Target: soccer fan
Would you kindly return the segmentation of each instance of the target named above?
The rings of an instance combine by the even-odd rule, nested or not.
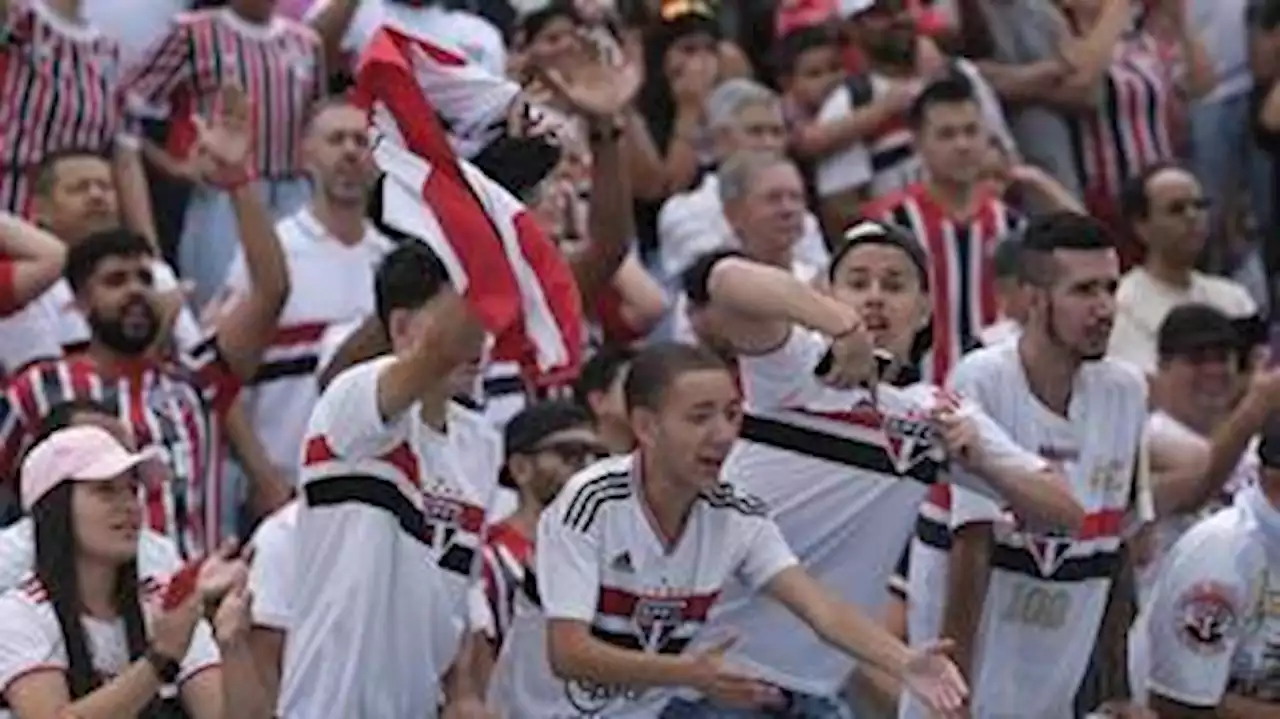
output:
[[[219,544],[223,416],[243,382],[254,376],[263,349],[275,331],[275,321],[289,291],[283,256],[264,207],[251,185],[242,182],[225,188],[238,215],[240,239],[247,251],[254,289],[241,300],[237,311],[219,321],[208,338],[175,360],[150,354],[160,327],[153,284],[151,245],[141,236],[117,229],[89,237],[70,251],[65,274],[94,334],[84,354],[35,365],[11,379],[0,403],[0,476],[12,477],[18,459],[47,408],[68,398],[91,397],[113,405],[141,447],[160,446],[173,475],[168,481],[145,486],[147,526],[171,536],[185,557],[198,557]],[[247,112],[242,94],[231,92],[219,121],[202,129],[200,145],[228,178],[243,177],[249,151]]]
[[[979,181],[980,161],[990,141],[971,82],[958,73],[927,84],[912,106],[907,119],[926,177],[870,204],[864,214],[908,229],[923,245],[929,259],[933,307],[931,315],[931,363],[928,375],[941,382],[966,350],[972,348],[981,330],[998,318],[994,276],[989,258],[996,244],[1019,229],[1022,218]]]
[[[300,146],[311,109],[328,91],[320,39],[309,28],[274,12],[275,0],[229,0],[221,6],[182,13],[174,18],[168,30],[120,80],[130,125],[154,118],[160,108],[165,108],[172,128],[188,128],[190,114],[213,115],[222,103],[220,92],[226,85],[238,85],[249,97],[254,149],[250,175],[273,220],[292,214],[309,199],[310,187],[301,164]],[[159,157],[181,178],[196,184],[188,204],[177,249],[179,274],[194,283],[192,298],[196,307],[203,307],[221,286],[236,249],[236,211],[216,186],[219,178],[209,176],[210,165],[197,146],[180,143],[167,149],[153,148],[149,154]]]
[[[307,206],[275,225],[288,265],[291,291],[280,317],[278,329],[250,386],[246,388],[245,399],[252,427],[261,440],[275,469],[291,480],[297,476],[297,455],[307,422],[318,395],[315,379],[320,341],[332,327],[366,317],[374,311],[373,285],[376,267],[393,245],[364,218],[373,169],[365,113],[344,101],[334,100],[319,104],[308,123],[302,146],[314,193]],[[229,300],[250,290],[249,273],[243,249],[233,261],[224,289]]]
[[[264,701],[246,645],[248,598],[245,588],[246,566],[223,555],[201,566],[188,588],[181,585],[182,574],[167,577],[141,573],[138,564],[142,511],[138,500],[139,466],[155,455],[154,450],[131,454],[106,431],[93,425],[58,430],[32,449],[22,465],[22,501],[34,524],[36,567],[18,587],[0,595],[0,676],[6,716],[158,716],[184,711],[195,717],[240,716],[255,719],[269,717],[272,709]],[[201,620],[202,609],[210,612],[212,628]],[[145,615],[142,604],[157,605]]]
[[[452,286],[443,262],[421,242],[410,241],[388,254],[377,273],[374,301],[394,353],[352,367],[333,380],[320,397],[307,428],[302,455],[301,495],[294,538],[294,581],[279,707],[283,719],[335,716],[435,717],[440,702],[477,704],[480,688],[469,685],[475,637],[464,633],[472,590],[480,597],[475,575],[487,514],[502,464],[501,439],[483,417],[449,400],[454,391],[449,375],[478,367],[486,334]]]
[[[740,353],[739,370],[748,409],[742,439],[728,466],[745,488],[768,501],[785,537],[809,570],[848,600],[870,612],[883,607],[886,582],[911,534],[916,514],[929,485],[948,478],[1004,494],[1007,500],[1051,522],[1073,525],[1083,513],[1041,460],[1013,445],[996,425],[935,385],[918,382],[911,348],[929,320],[927,261],[920,246],[905,231],[866,220],[850,229],[827,274],[829,294],[820,292],[785,272],[732,256],[714,255],[703,261],[702,300],[719,312],[723,331]],[[715,624],[753,628],[732,657],[791,694],[796,711],[837,712],[835,696],[853,667],[850,660],[822,644],[771,603],[730,591]],[[875,388],[861,386],[866,371],[852,371],[863,333],[892,358]],[[958,436],[965,439],[947,461],[945,451]]]
[[[538,522],[533,576],[495,672],[491,696],[506,718],[581,715],[620,717],[654,717],[681,686],[752,709],[784,709],[785,697],[775,689],[729,667],[722,656],[727,641],[700,652],[683,652],[698,635],[726,582],[735,578],[771,597],[830,645],[903,677],[907,688],[945,717],[958,716],[966,693],[940,643],[913,651],[822,586],[801,568],[762,501],[738,488],[721,469],[737,437],[742,417],[739,391],[726,365],[712,353],[687,345],[663,344],[646,348],[635,358],[625,381],[626,402],[641,447],[634,454],[602,461],[573,477]],[[688,708],[676,702],[663,716],[685,716]]]
[[[0,317],[10,315],[36,298],[59,279],[65,259],[65,248],[52,236],[35,228],[12,215],[0,214]]]
[[[1265,393],[1248,398],[1216,436],[1207,469],[1152,487],[1148,478],[1151,448],[1144,438],[1148,407],[1146,382],[1129,366],[1103,358],[1115,311],[1114,293],[1119,277],[1119,257],[1104,226],[1085,215],[1062,213],[1033,218],[1025,232],[1023,246],[1027,281],[1033,289],[1028,321],[1019,340],[969,354],[952,373],[952,389],[976,402],[1018,442],[1059,467],[1070,491],[1089,512],[1082,526],[1075,532],[1055,531],[957,486],[950,506],[952,534],[943,633],[957,636],[957,657],[975,686],[973,709],[981,716],[1031,715],[1048,719],[1073,716],[1075,698],[1100,635],[1109,594],[1121,561],[1121,547],[1135,519],[1142,521],[1195,507],[1218,491],[1274,399]],[[1046,663],[1033,660],[1052,652],[1058,661]]]
[[[1242,490],[1233,505],[1199,522],[1172,547],[1149,600],[1130,632],[1131,676],[1135,692],[1160,717],[1183,719],[1205,716],[1260,719],[1276,717],[1280,700],[1275,644],[1277,580],[1280,572],[1280,427],[1274,415],[1262,434],[1257,453],[1261,466],[1257,485]]]
[[[629,364],[634,357],[634,350],[621,346],[605,346],[593,354],[582,366],[575,381],[573,391],[574,401],[588,411],[594,423],[595,430],[602,443],[609,449],[609,454],[623,454],[634,450],[635,439],[628,420],[623,395],[623,384]]]
[[[1210,204],[1199,181],[1188,171],[1173,163],[1162,163],[1144,170],[1125,185],[1119,200],[1123,218],[1145,251],[1141,264],[1125,273],[1118,287],[1116,319],[1108,350],[1109,356],[1127,361],[1150,374],[1157,370],[1157,332],[1165,316],[1176,306],[1190,302],[1205,302],[1237,320],[1258,314],[1257,305],[1244,287],[1230,279],[1201,272],[1196,268],[1208,242]]]
[[[983,128],[998,137],[1005,147],[1014,147],[997,97],[968,60],[943,58],[941,62],[925,62],[915,23],[904,0],[846,0],[840,4],[847,33],[867,55],[867,72],[854,75],[826,98],[818,117],[818,126],[851,121],[859,109],[895,95],[901,99],[915,96],[929,80],[954,73],[964,75],[972,84],[981,111]],[[861,203],[902,188],[920,178],[922,164],[913,146],[913,135],[902,114],[895,114],[868,133],[824,155],[817,166],[816,189],[822,204],[821,215],[829,236],[835,239],[858,217]],[[902,99],[892,100],[901,107]]]
[[[570,477],[596,461],[610,455],[597,436],[588,413],[576,404],[563,400],[547,400],[530,406],[515,416],[504,428],[505,463],[499,478],[500,485],[518,493],[518,505],[513,513],[487,530],[482,558],[481,574],[491,617],[492,633],[490,638],[496,653],[512,623],[516,594],[524,584],[533,562],[534,536],[540,514],[554,499]]]
[[[263,689],[273,707],[278,699],[285,641],[291,616],[295,576],[295,535],[299,501],[294,499],[261,521],[249,541],[253,560],[249,567],[248,588],[251,592],[249,644]]]

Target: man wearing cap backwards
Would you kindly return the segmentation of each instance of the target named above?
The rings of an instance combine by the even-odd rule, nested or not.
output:
[[[1257,454],[1261,467],[1257,484],[1239,491],[1233,505],[1198,523],[1172,547],[1154,587],[1150,600],[1130,632],[1130,671],[1136,697],[1146,697],[1148,706],[1164,719],[1215,717],[1272,719],[1280,715],[1280,600],[1280,465],[1280,417],[1273,414],[1262,435]]]
[[[533,540],[540,514],[573,475],[595,461],[609,454],[594,430],[590,415],[578,405],[564,400],[549,400],[534,405],[517,414],[505,427],[504,438],[505,463],[499,478],[500,485],[518,493],[518,505],[513,514],[488,530],[482,555],[482,577],[490,615],[486,633],[496,655],[512,619],[515,596],[525,581],[526,571],[533,559]]]

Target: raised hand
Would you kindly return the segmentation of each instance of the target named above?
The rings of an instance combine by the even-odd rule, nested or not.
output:
[[[848,329],[833,339],[829,352],[830,362],[825,361],[820,368],[819,378],[824,384],[839,389],[848,389],[873,385],[877,379],[877,364],[872,336],[861,322],[861,318],[851,311]]]
[[[715,55],[700,54],[691,57],[677,67],[669,81],[673,95],[678,105],[688,108],[700,108],[716,84],[719,76],[719,60]]]
[[[211,119],[196,115],[193,119],[197,132],[197,151],[208,157],[219,171],[243,169],[249,163],[252,147],[251,113],[248,98],[242,88],[228,85],[220,89],[216,116]]]
[[[767,683],[733,670],[725,663],[725,655],[737,641],[737,637],[730,636],[697,653],[692,658],[692,676],[689,685],[714,701],[727,707],[747,709],[781,708],[784,704],[784,698],[778,689]]]
[[[241,555],[238,541],[229,539],[203,561],[197,576],[197,593],[206,604],[217,602],[237,586],[247,581],[250,557]]]
[[[180,663],[186,655],[196,626],[201,616],[201,603],[198,593],[193,593],[181,603],[171,609],[163,609],[160,602],[155,602],[152,609],[153,614],[150,626],[150,645],[163,657]]]
[[[539,74],[544,83],[575,111],[593,119],[612,118],[630,105],[640,87],[641,74],[635,62],[617,53],[609,53],[596,38],[583,35],[576,38],[574,47],[564,65],[567,70],[542,69]]]
[[[966,683],[959,670],[947,656],[954,643],[949,640],[938,640],[912,650],[904,669],[902,678],[904,687],[924,703],[937,718],[944,719],[963,719],[967,716],[965,705],[969,691]]]
[[[215,638],[218,644],[223,647],[242,645],[248,638],[252,625],[251,607],[252,603],[252,594],[247,585],[248,579],[247,574],[237,574],[219,603],[213,617],[213,626]]]
[[[950,405],[942,405],[933,410],[933,420],[948,455],[962,466],[968,468],[974,467],[978,461],[979,432],[976,424],[972,418]]]

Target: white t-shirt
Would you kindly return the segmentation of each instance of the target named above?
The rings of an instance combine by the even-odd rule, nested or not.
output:
[[[1250,317],[1257,312],[1257,305],[1245,287],[1227,278],[1192,272],[1189,286],[1182,288],[1169,285],[1154,278],[1143,267],[1135,267],[1122,278],[1116,293],[1117,310],[1108,350],[1109,357],[1127,361],[1147,373],[1156,372],[1158,359],[1156,339],[1160,326],[1170,311],[1178,306],[1191,303],[1206,303],[1232,318]]]
[[[27,674],[44,669],[65,671],[68,667],[66,648],[60,624],[46,588],[33,574],[28,574],[17,586],[0,596],[0,695],[8,691],[13,682]],[[132,662],[123,618],[112,621],[83,616],[82,623],[93,666],[98,673],[107,678],[118,677]],[[209,623],[201,620],[197,625],[176,682],[178,687],[203,670],[220,665],[220,658]],[[153,576],[142,576],[139,581],[139,600],[148,623],[148,607],[159,598],[167,580]],[[167,698],[176,695],[177,686],[161,688],[161,696]],[[0,719],[11,719],[12,713],[0,708]]]
[[[379,262],[394,246],[368,223],[362,241],[349,245],[339,241],[326,230],[308,207],[276,224],[290,279],[291,292],[278,320],[278,328],[251,383],[242,394],[250,420],[272,462],[286,477],[295,478],[298,472],[297,457],[307,422],[318,396],[316,378],[320,365],[321,345],[330,326],[362,321],[374,312],[374,280]],[[242,249],[231,262],[224,288],[231,297],[248,291],[250,282]]]
[[[952,489],[951,528],[975,522],[993,522],[994,539],[989,586],[976,639],[971,701],[975,716],[1003,719],[1018,717],[1065,719],[1074,716],[1073,703],[1091,656],[1126,528],[1127,512],[1137,505],[1144,520],[1150,520],[1150,497],[1134,495],[1150,487],[1143,477],[1147,463],[1140,460],[1147,409],[1146,383],[1133,369],[1108,359],[1082,365],[1074,381],[1068,418],[1044,408],[1030,391],[1016,342],[971,352],[957,365],[950,379],[956,392],[977,403],[1019,443],[1058,467],[1087,513],[1082,527],[1073,538],[1018,526],[1000,505],[957,486]]]
[[[294,546],[299,501],[290,502],[263,521],[255,531],[249,543],[254,551],[250,572],[249,583],[253,598],[251,612],[254,625],[281,631],[287,631],[291,614],[292,593],[294,584],[295,551]]]
[[[536,596],[521,593],[517,614],[494,671],[490,700],[506,719],[543,719],[547,717],[607,716],[613,719],[647,719],[656,716],[673,694],[673,689],[598,685],[555,678],[548,663],[546,641],[547,619],[576,620],[590,625],[593,637],[621,649],[671,655],[680,653],[698,636],[725,582],[733,577],[755,592],[779,572],[798,563],[761,501],[726,482],[701,494],[691,510],[683,534],[671,550],[655,535],[643,505],[640,471],[635,454],[603,460],[574,476],[540,518],[535,545]]]
[[[741,379],[748,408],[741,439],[725,468],[736,484],[767,502],[785,537],[809,572],[844,599],[875,615],[887,598],[885,587],[911,531],[926,488],[945,474],[945,455],[928,416],[937,402],[951,400],[939,388],[923,383],[903,389],[881,384],[875,392],[836,390],[819,383],[812,372],[829,345],[821,335],[796,328],[782,348],[766,355],[740,358]],[[730,632],[747,626],[731,657],[781,687],[829,696],[839,689],[855,662],[819,640],[804,624],[776,603],[731,584],[726,590],[723,607],[713,618],[713,625]],[[1014,445],[992,421],[975,413],[984,451],[997,462],[1036,469],[1044,462]],[[982,480],[956,472],[951,479],[990,493]],[[960,412],[976,412],[975,408],[963,404]]]
[[[852,144],[829,155],[819,163],[816,176],[817,194],[824,199],[847,191],[865,189],[870,197],[875,198],[903,188],[922,179],[923,167],[914,147],[912,134],[903,122],[885,124],[874,136]],[[965,59],[955,59],[955,66],[973,85],[986,130],[994,135],[1007,148],[1013,148],[1014,144],[998,98],[973,64]],[[828,123],[837,121],[853,113],[852,95],[847,86],[842,85],[829,95],[819,112],[818,123]],[[887,91],[891,83],[889,79],[874,73],[870,77],[873,99]]]
[[[496,76],[506,76],[506,50],[501,32],[484,18],[468,12],[445,9],[439,5],[416,6],[390,3],[385,0],[361,0],[341,42],[342,51],[359,54],[382,25],[389,25],[428,39],[458,52]],[[319,0],[306,14],[308,20],[333,0]]]
[[[1129,639],[1131,680],[1135,697],[1143,699],[1153,693],[1192,707],[1216,708],[1226,692],[1265,702],[1280,702],[1280,656],[1275,651],[1280,638],[1280,522],[1280,515],[1257,486],[1240,491],[1233,505],[1198,523],[1173,546],[1146,606],[1131,629]]]
[[[481,416],[451,403],[444,434],[422,423],[418,405],[384,422],[377,405],[378,378],[395,358],[385,356],[348,369],[335,379],[316,404],[303,445],[301,491],[295,534],[295,575],[279,705],[282,719],[308,719],[321,716],[435,717],[440,696],[438,678],[450,668],[469,619],[469,596],[475,583],[487,512],[502,461],[501,438]]]
[[[21,580],[33,571],[35,562],[34,523],[30,517],[24,516],[12,524],[0,530],[0,592],[5,592],[18,586]],[[183,561],[173,541],[167,536],[144,528],[139,535],[137,562],[141,576],[166,577],[182,568]]]
[[[63,352],[58,333],[58,317],[51,303],[46,300],[47,292],[9,316],[0,318],[0,377],[16,375],[19,370],[36,361],[62,357]]]

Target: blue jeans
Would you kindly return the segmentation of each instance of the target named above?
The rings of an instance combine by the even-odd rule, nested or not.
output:
[[[790,703],[786,709],[762,710],[738,709],[718,707],[705,699],[696,702],[682,699],[674,699],[662,712],[659,719],[854,719],[853,711],[843,700],[798,693],[789,693]]]

